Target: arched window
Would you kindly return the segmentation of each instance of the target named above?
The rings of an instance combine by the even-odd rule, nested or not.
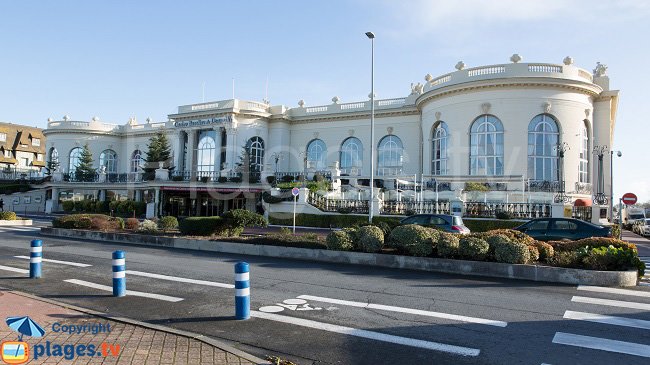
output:
[[[503,125],[499,119],[491,115],[482,115],[473,121],[470,131],[470,175],[484,175],[488,176],[499,175],[503,175]]]
[[[133,173],[138,172],[139,172],[141,166],[143,161],[142,156],[142,152],[139,150],[134,150],[131,156],[130,163],[130,167],[129,171]]]
[[[101,152],[99,162],[99,166],[105,166],[105,172],[110,173],[117,173],[117,156],[116,152],[110,149],[108,149]]]
[[[326,168],[327,164],[327,149],[325,143],[319,139],[315,139],[308,143],[307,150],[307,162],[309,168],[313,168],[317,170],[322,170]]]
[[[48,167],[51,171],[49,172],[54,172],[59,170],[60,163],[59,162],[59,154],[56,148],[52,147],[49,151],[49,163]]]
[[[254,166],[250,166],[256,170],[254,171],[260,172],[263,170],[264,160],[264,142],[262,138],[256,136],[248,140],[247,144],[250,156],[251,161]]]
[[[535,180],[542,181],[558,181],[558,152],[557,148],[559,141],[559,132],[558,125],[555,119],[549,115],[545,114],[541,114],[533,118],[529,124],[528,133],[528,177]]]
[[[432,175],[447,175],[447,163],[448,153],[447,149],[448,145],[448,135],[446,122],[438,122],[434,127],[432,135]]]
[[[387,135],[380,140],[378,145],[377,164],[378,168],[377,173],[379,175],[394,175],[402,173],[403,159],[403,145],[401,140],[399,137],[392,135]]]
[[[80,147],[75,147],[70,151],[69,158],[68,173],[72,175],[76,172],[76,170],[80,163],[81,153],[82,155],[82,148]]]
[[[341,146],[340,157],[340,167],[342,171],[346,173],[350,173],[352,169],[357,169],[357,172],[362,166],[362,160],[363,156],[362,143],[358,138],[353,137],[349,137],[343,141]]]
[[[582,125],[580,132],[581,138],[580,158],[579,163],[579,183],[587,183],[590,181],[589,176],[589,155],[590,148],[589,131],[588,126],[586,120]]]
[[[197,151],[197,157],[196,168],[198,172],[215,172],[216,143],[214,135],[214,131],[205,131],[200,133]]]

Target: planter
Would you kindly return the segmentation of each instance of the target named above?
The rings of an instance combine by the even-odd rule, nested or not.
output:
[[[635,286],[637,282],[637,271],[601,271],[534,265],[524,265],[421,257],[312,249],[238,243],[135,234],[131,233],[107,232],[53,228],[41,228],[41,235],[71,238],[87,239],[110,242],[226,253],[244,255],[251,255],[335,263],[340,263],[371,266],[470,275],[581,285],[610,286]]]

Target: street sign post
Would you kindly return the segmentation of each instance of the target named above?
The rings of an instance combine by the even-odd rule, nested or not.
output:
[[[621,233],[621,239],[622,237],[622,212],[623,204],[628,205],[632,205],[636,204],[637,200],[637,196],[635,194],[631,193],[625,193],[619,200],[619,230]]]
[[[294,198],[293,215],[293,234],[295,234],[296,222],[296,210],[297,198],[300,192],[300,190],[296,187],[295,186],[292,190],[292,194]]]
[[[637,203],[637,197],[635,194],[631,193],[625,193],[622,198],[622,202],[627,205],[633,205]]]

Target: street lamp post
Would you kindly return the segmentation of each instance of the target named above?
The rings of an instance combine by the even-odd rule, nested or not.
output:
[[[372,223],[374,204],[374,175],[375,155],[374,132],[374,70],[374,41],[375,35],[371,32],[365,32],[366,36],[371,40],[371,88],[370,99],[371,105],[370,128],[370,142],[371,146],[370,153],[370,190],[369,213],[369,223]]]
[[[564,159],[566,151],[570,150],[569,144],[565,142],[557,145],[556,148],[559,157],[558,168],[558,174],[559,186],[554,198],[554,203],[567,203],[571,200],[566,194],[564,176]],[[529,183],[530,186],[530,180]]]
[[[616,152],[618,157],[622,157],[622,153],[619,149],[618,151],[611,150],[610,153],[610,200],[609,219],[610,223],[613,222],[613,204],[614,200],[613,191],[613,158],[614,152]]]
[[[605,205],[609,202],[604,192],[604,187],[603,164],[603,157],[608,148],[608,147],[604,145],[602,146],[595,146],[593,150],[598,157],[598,182],[597,193],[594,195],[593,202],[599,205]]]

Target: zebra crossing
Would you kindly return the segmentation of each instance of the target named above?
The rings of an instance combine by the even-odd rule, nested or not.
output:
[[[639,259],[643,262],[645,263],[646,268],[645,272],[645,276],[642,277],[640,281],[640,285],[650,286],[650,256],[640,256]]]
[[[39,226],[0,226],[0,233],[11,233],[30,232],[40,232],[41,227]]]
[[[562,318],[576,322],[574,326],[569,326],[569,330],[573,329],[576,332],[556,332],[552,340],[553,344],[563,345],[587,349],[604,351],[644,358],[650,358],[650,332],[643,336],[635,337],[635,341],[624,341],[618,338],[610,338],[600,337],[603,333],[607,333],[608,328],[599,326],[613,326],[626,328],[630,331],[650,331],[650,322],[647,318],[650,313],[650,291],[591,286],[580,286],[576,287],[581,295],[576,295],[571,298],[572,308],[580,306],[580,310],[566,310]],[[612,308],[617,310],[615,314],[591,313],[584,310],[596,310],[606,312]],[[585,333],[585,327],[594,332],[599,332],[598,336],[590,336],[590,333]],[[583,324],[587,323],[586,327],[577,323]],[[619,311],[628,314],[620,314]]]

